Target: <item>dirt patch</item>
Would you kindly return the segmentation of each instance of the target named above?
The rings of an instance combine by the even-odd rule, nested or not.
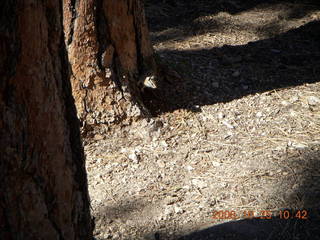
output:
[[[320,66],[320,9],[311,2],[295,3],[260,1],[204,1],[147,1],[146,6],[154,47],[160,59],[181,75],[180,80],[171,79],[163,84],[165,104],[153,111],[158,116],[120,129],[111,129],[107,135],[97,133],[92,139],[85,139],[85,148],[93,213],[96,218],[96,239],[275,239],[304,239],[309,236],[320,239],[318,225],[320,190],[320,86],[319,82]],[[255,221],[244,220],[233,223],[228,223],[232,218],[245,219],[248,212],[257,216],[272,213],[275,218]],[[278,221],[284,209],[290,210],[290,220]],[[296,218],[304,208],[309,220],[301,221]],[[228,224],[213,227],[220,223]]]

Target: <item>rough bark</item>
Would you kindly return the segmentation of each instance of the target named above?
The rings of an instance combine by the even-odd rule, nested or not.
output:
[[[76,117],[76,112],[67,70],[66,52],[64,43],[62,23],[62,5],[59,0],[45,1],[21,0],[1,0],[0,9],[0,158],[0,239],[82,239],[92,239],[92,234],[89,201],[83,151],[80,140],[79,123]]]
[[[144,13],[144,8],[141,0],[90,0],[86,1],[72,0],[64,0],[64,19],[65,41],[67,46],[72,72],[71,82],[79,118],[85,124],[91,125],[100,124],[127,123],[148,113],[144,106],[141,96],[142,89],[139,81],[146,75],[157,75],[157,71]]]

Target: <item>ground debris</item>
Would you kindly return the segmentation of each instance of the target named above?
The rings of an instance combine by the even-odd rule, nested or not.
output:
[[[188,1],[176,0],[174,6],[168,1],[146,0],[146,9],[155,50],[162,60],[175,70],[184,81],[170,83],[166,97],[169,107],[162,109],[153,119],[144,119],[129,126],[120,128],[111,128],[106,135],[97,134],[91,139],[85,139],[85,148],[91,204],[96,221],[96,239],[149,239],[174,240],[200,229],[232,220],[224,218],[213,218],[218,211],[235,212],[240,220],[247,211],[258,214],[266,210],[278,215],[280,209],[301,209],[318,207],[320,195],[319,183],[320,135],[320,85],[319,80],[320,48],[317,36],[320,29],[314,22],[320,20],[320,9],[299,2],[289,3],[282,1],[275,3],[256,1]],[[283,239],[300,239],[299,230],[289,232],[283,227],[281,232]],[[277,239],[272,228],[268,232],[270,239]],[[249,224],[245,231],[253,232],[257,227]],[[229,232],[230,236],[216,239],[239,239]]]

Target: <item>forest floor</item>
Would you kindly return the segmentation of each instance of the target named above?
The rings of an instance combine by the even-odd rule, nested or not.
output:
[[[265,1],[211,0],[188,1],[146,0],[146,13],[155,50],[161,61],[179,74],[181,78],[172,79],[163,85],[165,108],[156,111],[156,117],[139,121],[131,126],[110,130],[107,135],[97,133],[93,138],[85,139],[85,149],[92,209],[96,222],[95,238],[100,239],[148,239],[153,240],[190,239],[320,239],[320,38],[320,7],[306,1]]]

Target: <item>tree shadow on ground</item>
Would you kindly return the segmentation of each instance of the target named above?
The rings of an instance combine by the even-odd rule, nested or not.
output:
[[[178,239],[181,240],[204,240],[215,239],[224,240],[229,239],[246,240],[293,239],[299,240],[308,239],[320,239],[320,186],[320,174],[319,176],[320,155],[319,151],[313,152],[311,148],[305,153],[295,157],[287,159],[288,164],[293,171],[291,176],[287,178],[285,182],[292,183],[289,178],[297,178],[296,183],[300,186],[295,189],[289,188],[287,194],[280,190],[279,195],[283,195],[288,208],[275,212],[275,217],[269,217],[262,208],[262,218],[245,219],[238,221],[233,221],[215,226],[191,233]],[[287,183],[283,183],[285,188]],[[303,168],[300,167],[303,163]]]
[[[197,231],[190,227],[186,227],[182,230],[176,229],[175,235],[169,234],[173,231],[167,229],[170,224],[166,222],[164,226],[157,228],[156,226],[150,233],[150,227],[144,226],[144,221],[137,222],[129,228],[137,228],[139,236],[135,236],[129,235],[129,229],[124,229],[118,239],[124,239],[129,240],[133,239],[160,240],[223,240],[250,240],[293,239],[297,240],[312,239],[320,239],[320,173],[319,169],[320,161],[320,145],[315,145],[305,150],[298,150],[290,157],[285,158],[279,163],[284,168],[291,169],[292,172],[283,179],[275,191],[275,196],[270,197],[277,199],[270,208],[274,209],[278,209],[277,205],[287,206],[285,209],[272,211],[272,216],[267,213],[268,209],[260,209],[260,213],[255,213],[255,218],[247,218],[236,221],[232,221],[232,216],[227,214],[222,216],[231,222],[215,225],[213,222],[211,227],[201,228]],[[102,207],[98,213],[100,225],[108,226],[114,220],[124,222],[130,220],[135,221],[134,215],[146,210],[151,204],[142,203],[142,199],[138,201],[125,200],[118,204],[118,202],[111,206]],[[151,222],[154,217],[151,212],[146,216]],[[220,209],[220,210],[229,212],[232,209]],[[240,211],[236,211],[238,216],[243,216]],[[224,218],[222,217],[216,217],[215,220]],[[211,219],[207,219],[209,224]],[[116,232],[111,232],[111,234],[116,234]],[[264,201],[268,202],[269,198]]]
[[[147,91],[144,97],[145,102],[154,115],[179,109],[187,109],[192,110],[196,106],[210,105],[221,102],[228,102],[250,94],[260,93],[281,88],[292,87],[319,81],[320,71],[320,21],[313,21],[301,27],[279,35],[275,37],[246,44],[241,46],[231,46],[215,47],[207,49],[191,50],[165,50],[158,52],[162,59],[167,59],[166,64],[177,70],[182,76],[183,81],[176,81],[171,79],[168,81],[163,81],[163,85],[155,92]],[[155,100],[152,94],[162,96]]]
[[[316,0],[302,0],[298,1],[278,0],[219,0],[215,1],[209,0],[187,1],[183,0],[165,0],[161,1],[157,0],[145,0],[145,3],[149,26],[152,32],[160,32],[172,28],[188,29],[190,27],[190,23],[199,18],[214,15],[223,12],[233,15],[252,10],[256,7],[262,8],[269,8],[277,5],[282,7],[284,11],[281,17],[287,19],[287,20],[292,19],[302,18],[312,11],[320,8],[320,3]],[[157,42],[174,38],[175,36],[168,33],[161,38],[158,37],[153,40]],[[186,37],[193,33],[189,30],[188,33],[183,35]],[[216,25],[216,29],[222,26]],[[298,4],[295,6],[292,4]]]
[[[256,218],[230,222],[226,223],[202,230],[202,231],[192,233],[186,236],[179,238],[179,240],[205,240],[214,239],[225,240],[229,239],[238,240],[258,240],[281,239],[294,239],[298,240],[309,239],[320,239],[320,232],[319,228],[320,222],[315,216],[309,216],[309,219],[283,219],[283,217],[273,217],[269,219],[262,219]],[[307,213],[315,211],[311,209],[307,210],[297,210],[289,209],[281,212],[287,212],[291,216],[298,215],[298,211],[302,213],[307,212]]]
[[[282,204],[286,204],[288,208],[275,211],[270,215],[271,210],[268,214],[266,209],[261,209],[259,217],[252,218],[248,218],[241,220],[228,222],[188,233],[182,233],[174,238],[166,233],[156,232],[154,239],[159,240],[171,239],[184,240],[264,240],[279,239],[283,240],[292,239],[298,240],[313,239],[320,239],[320,182],[319,168],[320,162],[320,157],[319,146],[314,146],[297,156],[286,159],[288,166],[293,170],[292,175],[287,178],[283,184],[284,189],[293,182],[289,178],[297,178],[295,183],[300,186],[295,189],[291,188],[285,193],[283,189],[279,189],[278,196],[274,196],[277,198],[283,198]],[[226,213],[232,210],[226,209]],[[315,151],[312,149],[318,149]]]

